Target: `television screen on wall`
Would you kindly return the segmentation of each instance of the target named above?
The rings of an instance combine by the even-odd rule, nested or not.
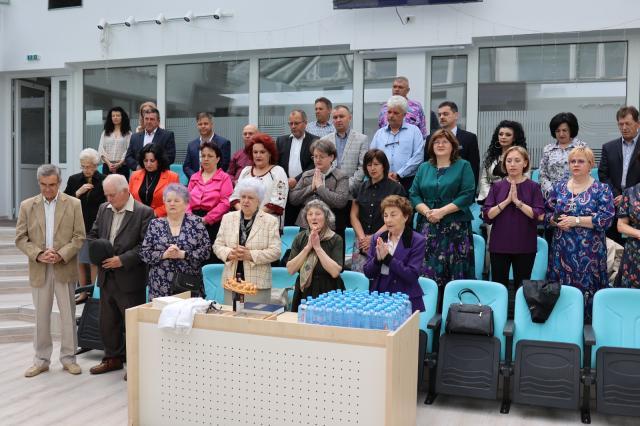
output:
[[[344,9],[367,8],[393,7],[402,6],[432,5],[439,4],[449,4],[475,2],[480,2],[483,0],[333,0],[334,9]]]

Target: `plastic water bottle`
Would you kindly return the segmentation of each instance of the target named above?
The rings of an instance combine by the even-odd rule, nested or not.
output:
[[[306,323],[306,322],[307,300],[303,299],[298,308],[298,322],[301,323]]]

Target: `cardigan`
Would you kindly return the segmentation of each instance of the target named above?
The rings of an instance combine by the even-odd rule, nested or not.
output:
[[[414,208],[423,202],[431,209],[440,208],[450,203],[454,204],[461,210],[444,216],[440,223],[445,223],[471,221],[472,217],[469,207],[474,202],[475,188],[475,178],[470,164],[466,160],[457,159],[438,177],[438,168],[429,162],[421,164],[409,192],[409,197]]]

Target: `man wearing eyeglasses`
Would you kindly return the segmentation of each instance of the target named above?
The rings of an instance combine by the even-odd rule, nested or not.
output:
[[[638,144],[638,138],[640,126],[638,109],[632,106],[624,106],[617,111],[616,117],[620,133],[619,137],[603,145],[598,170],[598,175],[601,182],[606,183],[610,186],[614,196],[614,203],[617,208],[621,200],[624,190],[640,183],[640,144]],[[607,236],[620,244],[624,241],[617,229],[616,220],[607,231]]]
[[[314,168],[314,164],[310,150],[311,143],[319,137],[305,131],[307,124],[307,115],[303,110],[297,109],[293,109],[289,115],[289,119],[288,123],[291,133],[287,135],[279,136],[276,141],[278,150],[278,164],[287,172],[289,189],[293,189],[303,172]],[[285,211],[285,225],[290,226],[294,225],[300,209],[287,204]]]
[[[388,125],[378,130],[372,139],[370,149],[379,149],[383,151],[389,160],[390,168],[389,178],[402,184],[405,189],[409,189],[419,166],[423,162],[424,141],[421,131],[417,126],[405,122],[404,118],[408,107],[407,101],[403,96],[393,95],[387,102],[387,119]]]

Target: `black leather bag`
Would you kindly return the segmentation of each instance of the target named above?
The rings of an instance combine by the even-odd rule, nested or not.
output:
[[[523,292],[533,323],[544,323],[550,315],[560,295],[561,288],[561,284],[557,282],[549,282],[545,280],[523,280]]]
[[[476,335],[493,336],[494,332],[493,312],[491,307],[487,305],[482,305],[480,299],[471,289],[466,288],[461,290],[458,294],[459,303],[453,303],[449,306],[445,328],[446,333],[453,334],[469,334]],[[478,304],[463,304],[461,296],[466,293],[472,294],[478,300]]]
[[[190,291],[192,297],[203,297],[204,293],[204,287],[203,278],[202,274],[187,274],[179,272],[176,272],[172,281],[171,288],[171,294],[178,294],[186,291]]]

